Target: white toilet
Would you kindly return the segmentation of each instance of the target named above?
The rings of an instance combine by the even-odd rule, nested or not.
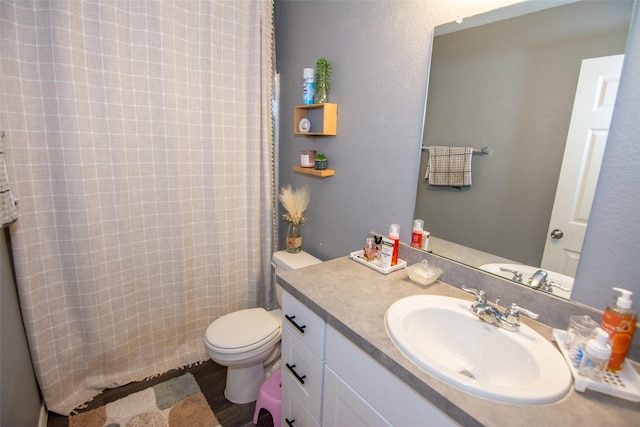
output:
[[[229,313],[213,321],[206,330],[204,342],[211,359],[218,364],[228,367],[226,381],[225,397],[231,402],[241,404],[257,400],[259,389],[265,378],[265,368],[280,357],[281,323],[281,310],[277,309],[268,312],[262,308],[252,308]],[[277,272],[301,268],[322,262],[304,251],[295,254],[284,251],[273,253],[272,264]],[[282,289],[276,284],[276,294],[279,308],[282,303]]]

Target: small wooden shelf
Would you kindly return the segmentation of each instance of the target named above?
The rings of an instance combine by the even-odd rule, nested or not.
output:
[[[335,171],[331,169],[319,170],[317,170],[313,168],[309,168],[298,166],[294,166],[293,168],[294,172],[310,175],[318,177],[323,178],[335,175]]]
[[[337,135],[337,104],[327,103],[317,104],[294,106],[294,135],[317,136],[333,136]],[[299,131],[299,122],[304,118],[308,118],[311,123],[311,127],[310,132],[304,133]]]

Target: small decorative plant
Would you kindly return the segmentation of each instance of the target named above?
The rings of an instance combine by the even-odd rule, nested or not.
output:
[[[323,170],[327,169],[328,165],[328,160],[325,154],[323,153],[317,153],[314,160],[314,168],[317,170]]]
[[[286,250],[290,253],[297,253],[301,251],[302,247],[302,238],[301,227],[306,221],[304,214],[309,204],[310,198],[310,194],[309,190],[306,186],[299,189],[293,190],[290,184],[282,187],[279,196],[281,202],[287,212],[282,217],[288,222],[288,226],[286,238]]]
[[[307,186],[293,190],[289,183],[281,188],[279,199],[283,206],[287,212],[283,214],[283,218],[290,223],[297,224],[304,224],[306,221],[304,214],[308,206],[310,199],[310,193]]]
[[[324,57],[317,59],[317,62],[315,72],[315,81],[316,103],[323,103],[328,102],[328,95],[331,90],[331,65],[329,61]]]

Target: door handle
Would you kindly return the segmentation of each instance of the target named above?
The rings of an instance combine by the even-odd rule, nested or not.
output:
[[[562,230],[558,229],[554,229],[550,234],[550,237],[554,239],[560,239],[562,238],[564,234]]]

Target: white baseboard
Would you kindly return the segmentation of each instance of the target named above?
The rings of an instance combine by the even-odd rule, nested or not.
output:
[[[48,417],[48,411],[44,402],[45,401],[42,401],[40,410],[40,414],[38,423],[38,427],[47,427]]]

